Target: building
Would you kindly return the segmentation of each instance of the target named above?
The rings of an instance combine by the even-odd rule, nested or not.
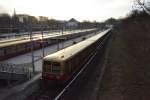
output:
[[[74,29],[78,27],[79,22],[73,18],[71,18],[66,24],[66,28]]]
[[[19,20],[19,22],[23,23],[28,20],[29,16],[30,15],[24,14],[17,14],[17,16]]]
[[[48,20],[48,17],[43,16],[39,16],[39,21],[42,21],[43,22]]]

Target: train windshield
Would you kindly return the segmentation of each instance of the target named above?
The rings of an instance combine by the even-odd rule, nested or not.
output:
[[[44,61],[43,71],[46,72],[50,72],[51,70],[51,62],[47,61]]]
[[[52,66],[51,69],[52,67],[51,72],[54,74],[59,74],[60,72],[60,63],[56,62],[52,62]]]

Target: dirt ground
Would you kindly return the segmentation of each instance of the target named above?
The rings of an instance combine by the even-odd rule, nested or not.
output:
[[[113,35],[110,50],[109,50],[107,59],[105,64],[106,68],[102,83],[100,85],[100,91],[98,96],[98,100],[150,100],[150,26],[146,25],[144,26],[139,24],[133,23],[125,23],[120,26],[114,29],[113,31]]]

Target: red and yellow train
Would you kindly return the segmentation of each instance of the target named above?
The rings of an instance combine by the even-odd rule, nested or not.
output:
[[[66,48],[54,53],[49,55],[45,57],[44,57],[43,61],[42,74],[42,79],[45,80],[58,80],[65,81],[69,80],[72,76],[78,72],[89,58],[90,58],[92,54],[96,52],[96,48],[99,46],[103,39],[107,36],[110,31],[110,29],[107,30],[103,32],[99,33],[96,35],[90,38],[76,44]]]

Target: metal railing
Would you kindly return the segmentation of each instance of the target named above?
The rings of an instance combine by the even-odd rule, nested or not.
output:
[[[0,72],[3,72],[17,74],[25,74],[26,75],[31,74],[32,68],[32,64],[30,63],[20,64],[16,64],[4,63],[0,63]]]

